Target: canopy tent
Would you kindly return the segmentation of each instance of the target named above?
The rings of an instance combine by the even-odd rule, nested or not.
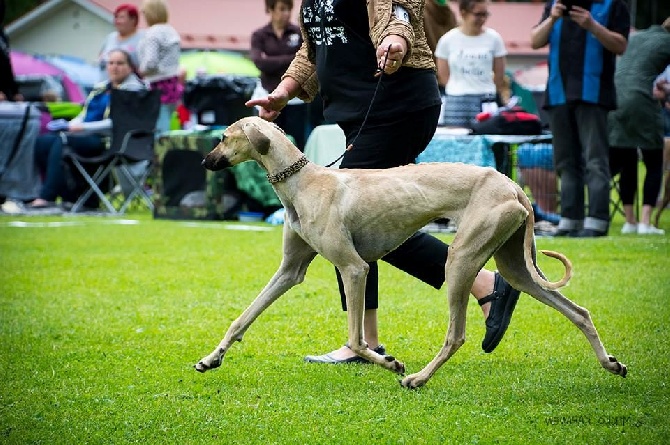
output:
[[[230,51],[192,51],[182,53],[180,60],[180,67],[186,71],[186,79],[190,80],[196,77],[197,74],[206,74],[211,75],[220,74],[235,75],[253,77],[258,77],[260,73],[252,61],[238,53]]]
[[[10,54],[12,66],[14,73],[17,77],[24,76],[36,76],[45,75],[52,76],[62,87],[64,95],[61,100],[78,103],[83,103],[86,98],[80,86],[76,83],[61,69],[45,60],[39,58],[28,54],[12,50]]]

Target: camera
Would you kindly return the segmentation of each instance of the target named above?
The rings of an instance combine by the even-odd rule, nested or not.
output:
[[[594,0],[561,0],[561,3],[566,7],[563,12],[564,17],[565,16],[569,15],[570,10],[575,6],[577,6],[590,11],[591,6],[594,2]]]

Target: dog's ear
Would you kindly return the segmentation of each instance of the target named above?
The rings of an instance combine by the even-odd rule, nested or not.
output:
[[[262,132],[258,126],[253,123],[247,123],[243,125],[243,130],[246,136],[255,149],[262,155],[267,154],[270,146],[270,139],[264,134]]]

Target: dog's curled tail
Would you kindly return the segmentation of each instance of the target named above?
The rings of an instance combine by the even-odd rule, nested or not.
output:
[[[556,290],[566,285],[572,276],[572,265],[569,259],[564,255],[558,252],[545,250],[540,251],[545,255],[557,259],[562,262],[565,268],[564,276],[558,281],[554,282],[548,281],[539,270],[537,267],[536,260],[531,253],[534,248],[535,241],[534,228],[534,213],[531,204],[524,192],[519,195],[519,202],[528,210],[528,215],[525,222],[524,245],[524,254],[527,268],[534,282],[546,290]]]
[[[557,259],[562,262],[565,268],[564,276],[558,281],[554,282],[549,281],[540,276],[535,267],[532,268],[536,273],[533,275],[537,283],[546,290],[556,290],[566,285],[569,281],[572,275],[572,265],[569,259],[563,254],[558,252],[546,250],[541,250],[540,252],[545,255]]]

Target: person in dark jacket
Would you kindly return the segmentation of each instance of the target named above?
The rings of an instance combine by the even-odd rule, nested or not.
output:
[[[270,22],[253,32],[251,39],[250,57],[260,72],[260,82],[263,89],[267,92],[273,91],[281,81],[281,77],[289,66],[302,43],[302,38],[299,27],[290,22],[291,14],[293,7],[293,0],[265,0],[266,11],[270,16]],[[307,105],[300,100],[296,100],[284,109],[282,113],[274,122],[295,139],[296,146],[303,151],[306,137]]]

